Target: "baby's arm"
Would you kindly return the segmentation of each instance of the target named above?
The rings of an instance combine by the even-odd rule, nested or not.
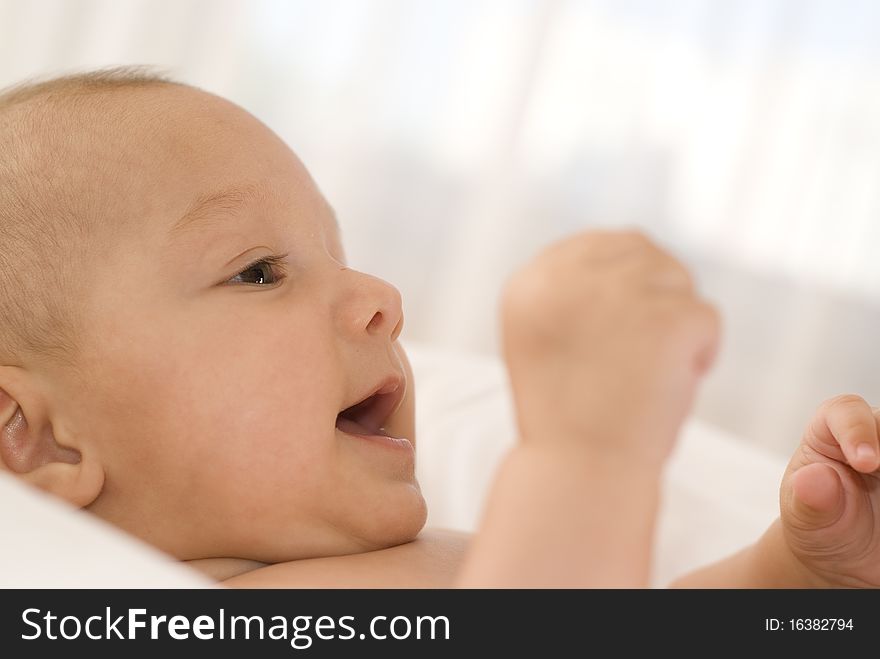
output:
[[[467,587],[502,586],[579,587],[647,585],[661,470],[690,406],[698,380],[711,362],[717,346],[718,322],[716,311],[696,297],[687,270],[640,234],[632,232],[592,232],[572,237],[547,249],[508,282],[502,304],[503,350],[515,399],[520,442],[505,459],[494,482],[478,534],[472,542],[456,585]]]
[[[628,464],[622,459],[591,454],[585,451],[547,450],[529,446],[519,446],[510,453],[498,473],[490,494],[479,531],[473,539],[456,585],[465,587],[640,587],[647,584],[654,524],[658,495],[658,470],[650,466]]]
[[[731,557],[682,577],[671,585],[678,587],[880,587],[880,445],[878,428],[880,415],[858,396],[846,395],[830,399],[821,406],[809,425],[784,474],[780,490],[780,517],[756,543]]]

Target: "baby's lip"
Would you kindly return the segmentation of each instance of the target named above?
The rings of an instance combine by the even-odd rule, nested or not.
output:
[[[406,380],[402,374],[395,372],[384,378],[370,389],[370,393],[361,397],[353,404],[346,407],[337,416],[337,420],[341,417],[353,420],[366,429],[374,433],[381,431],[384,424],[396,411],[402,403],[406,390]]]

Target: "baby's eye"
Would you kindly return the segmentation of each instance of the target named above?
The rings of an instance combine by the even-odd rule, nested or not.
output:
[[[285,274],[282,262],[283,257],[271,256],[273,257],[265,257],[246,266],[243,270],[228,280],[228,283],[241,283],[252,284],[262,286],[270,286],[278,283],[284,279]]]

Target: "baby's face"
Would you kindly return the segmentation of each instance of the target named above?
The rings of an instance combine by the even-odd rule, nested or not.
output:
[[[119,225],[101,248],[104,257],[92,265],[89,297],[82,303],[90,332],[82,356],[88,386],[75,394],[77,432],[90,434],[92,447],[83,458],[101,460],[107,480],[91,511],[183,559],[230,556],[273,562],[309,556],[343,554],[397,544],[414,538],[425,522],[426,509],[414,473],[413,376],[397,338],[404,320],[398,291],[388,283],[347,268],[335,216],[292,151],[255,118],[219,98],[182,88],[130,92],[144,102],[121,151],[111,154],[129,205],[126,218],[107,218]],[[380,389],[392,392],[374,399],[374,405],[340,422],[339,413]],[[363,438],[357,432],[405,439]]]

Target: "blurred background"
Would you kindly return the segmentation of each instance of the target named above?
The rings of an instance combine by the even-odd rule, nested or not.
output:
[[[872,0],[8,0],[0,0],[0,86],[31,76],[123,64],[150,64],[240,104],[268,124],[299,154],[338,213],[352,266],[392,281],[402,291],[407,322],[403,338],[475,353],[498,352],[497,295],[505,278],[543,245],[572,232],[594,226],[639,226],[693,268],[702,293],[720,307],[725,321],[722,352],[698,399],[696,415],[780,454],[790,453],[814,407],[831,394],[856,391],[880,406],[880,126],[880,3]]]

